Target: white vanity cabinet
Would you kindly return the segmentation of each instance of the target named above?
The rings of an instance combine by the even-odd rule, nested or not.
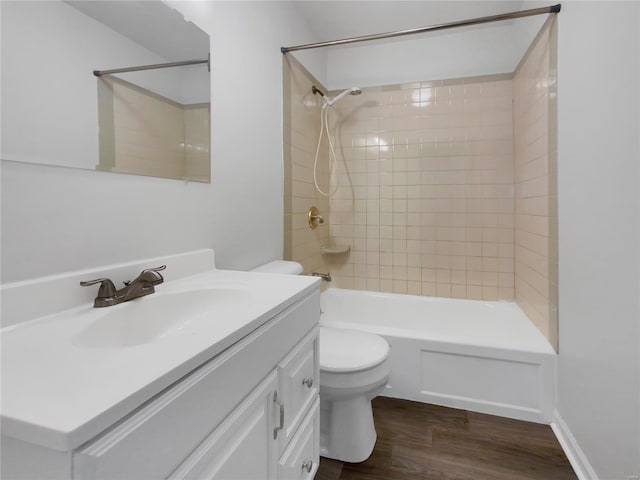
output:
[[[312,479],[318,467],[319,455],[319,401],[317,383],[319,379],[318,362],[318,331],[317,326],[301,341],[266,379],[228,416],[168,479],[173,480],[231,480]]]
[[[102,433],[70,452],[55,451],[3,436],[3,442],[9,442],[10,457],[3,454],[2,478],[63,478],[80,480],[207,479],[224,480],[311,479],[316,474],[319,458],[319,374],[318,351],[319,291],[313,291],[152,398]]]

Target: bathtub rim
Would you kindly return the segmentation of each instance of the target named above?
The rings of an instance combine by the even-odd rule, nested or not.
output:
[[[514,321],[527,323],[536,344],[535,347],[531,345],[524,346],[520,345],[516,346],[505,344],[504,340],[496,341],[486,337],[479,339],[473,336],[458,332],[451,334],[437,333],[365,322],[351,322],[343,320],[327,319],[325,312],[321,309],[320,325],[324,326],[364,331],[384,336],[400,337],[426,341],[448,346],[459,345],[470,348],[485,348],[499,351],[511,358],[510,353],[524,352],[536,355],[558,355],[548,340],[535,326],[518,305],[515,301],[500,300],[496,301],[436,297],[362,290],[346,289],[333,287],[325,289],[321,294],[321,308],[324,307],[322,300],[324,295],[332,295],[353,296],[360,295],[378,298],[408,297],[431,303],[445,304],[450,302],[463,303],[467,305],[486,305],[515,309],[516,315]]]

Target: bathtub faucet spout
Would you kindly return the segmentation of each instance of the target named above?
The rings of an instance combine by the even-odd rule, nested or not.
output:
[[[322,278],[323,281],[327,282],[331,282],[332,280],[330,273],[322,273],[314,272],[310,274],[312,275],[310,276],[314,276]]]

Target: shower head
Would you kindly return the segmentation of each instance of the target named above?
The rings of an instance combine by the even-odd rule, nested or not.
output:
[[[345,90],[333,98],[324,97],[325,103],[326,106],[330,106],[334,104],[336,102],[340,100],[349,94],[352,95],[359,95],[363,92],[360,88],[356,87],[353,87],[346,90]]]

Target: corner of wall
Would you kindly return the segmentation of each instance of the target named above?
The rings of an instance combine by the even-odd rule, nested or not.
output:
[[[552,429],[579,480],[599,480],[599,478],[569,428],[560,415],[558,411],[555,411],[553,420],[551,424]]]
[[[302,263],[305,273],[329,271],[329,261],[321,254],[321,246],[329,244],[329,199],[319,194],[314,187],[314,160],[319,132],[320,101],[311,93],[312,85],[326,91],[323,85],[292,55],[286,54],[283,59],[284,97],[284,211],[285,215],[284,228],[284,258]],[[326,222],[315,229],[311,229],[308,224],[308,211],[311,206],[317,206]],[[319,181],[323,184],[329,179],[328,172],[319,167]],[[323,143],[320,149],[320,157],[324,159],[328,156],[327,146]]]
[[[558,293],[557,176],[557,29],[556,15],[551,15],[543,25],[515,71],[514,78],[514,151],[515,205],[515,294],[516,302],[557,351],[558,347]]]

